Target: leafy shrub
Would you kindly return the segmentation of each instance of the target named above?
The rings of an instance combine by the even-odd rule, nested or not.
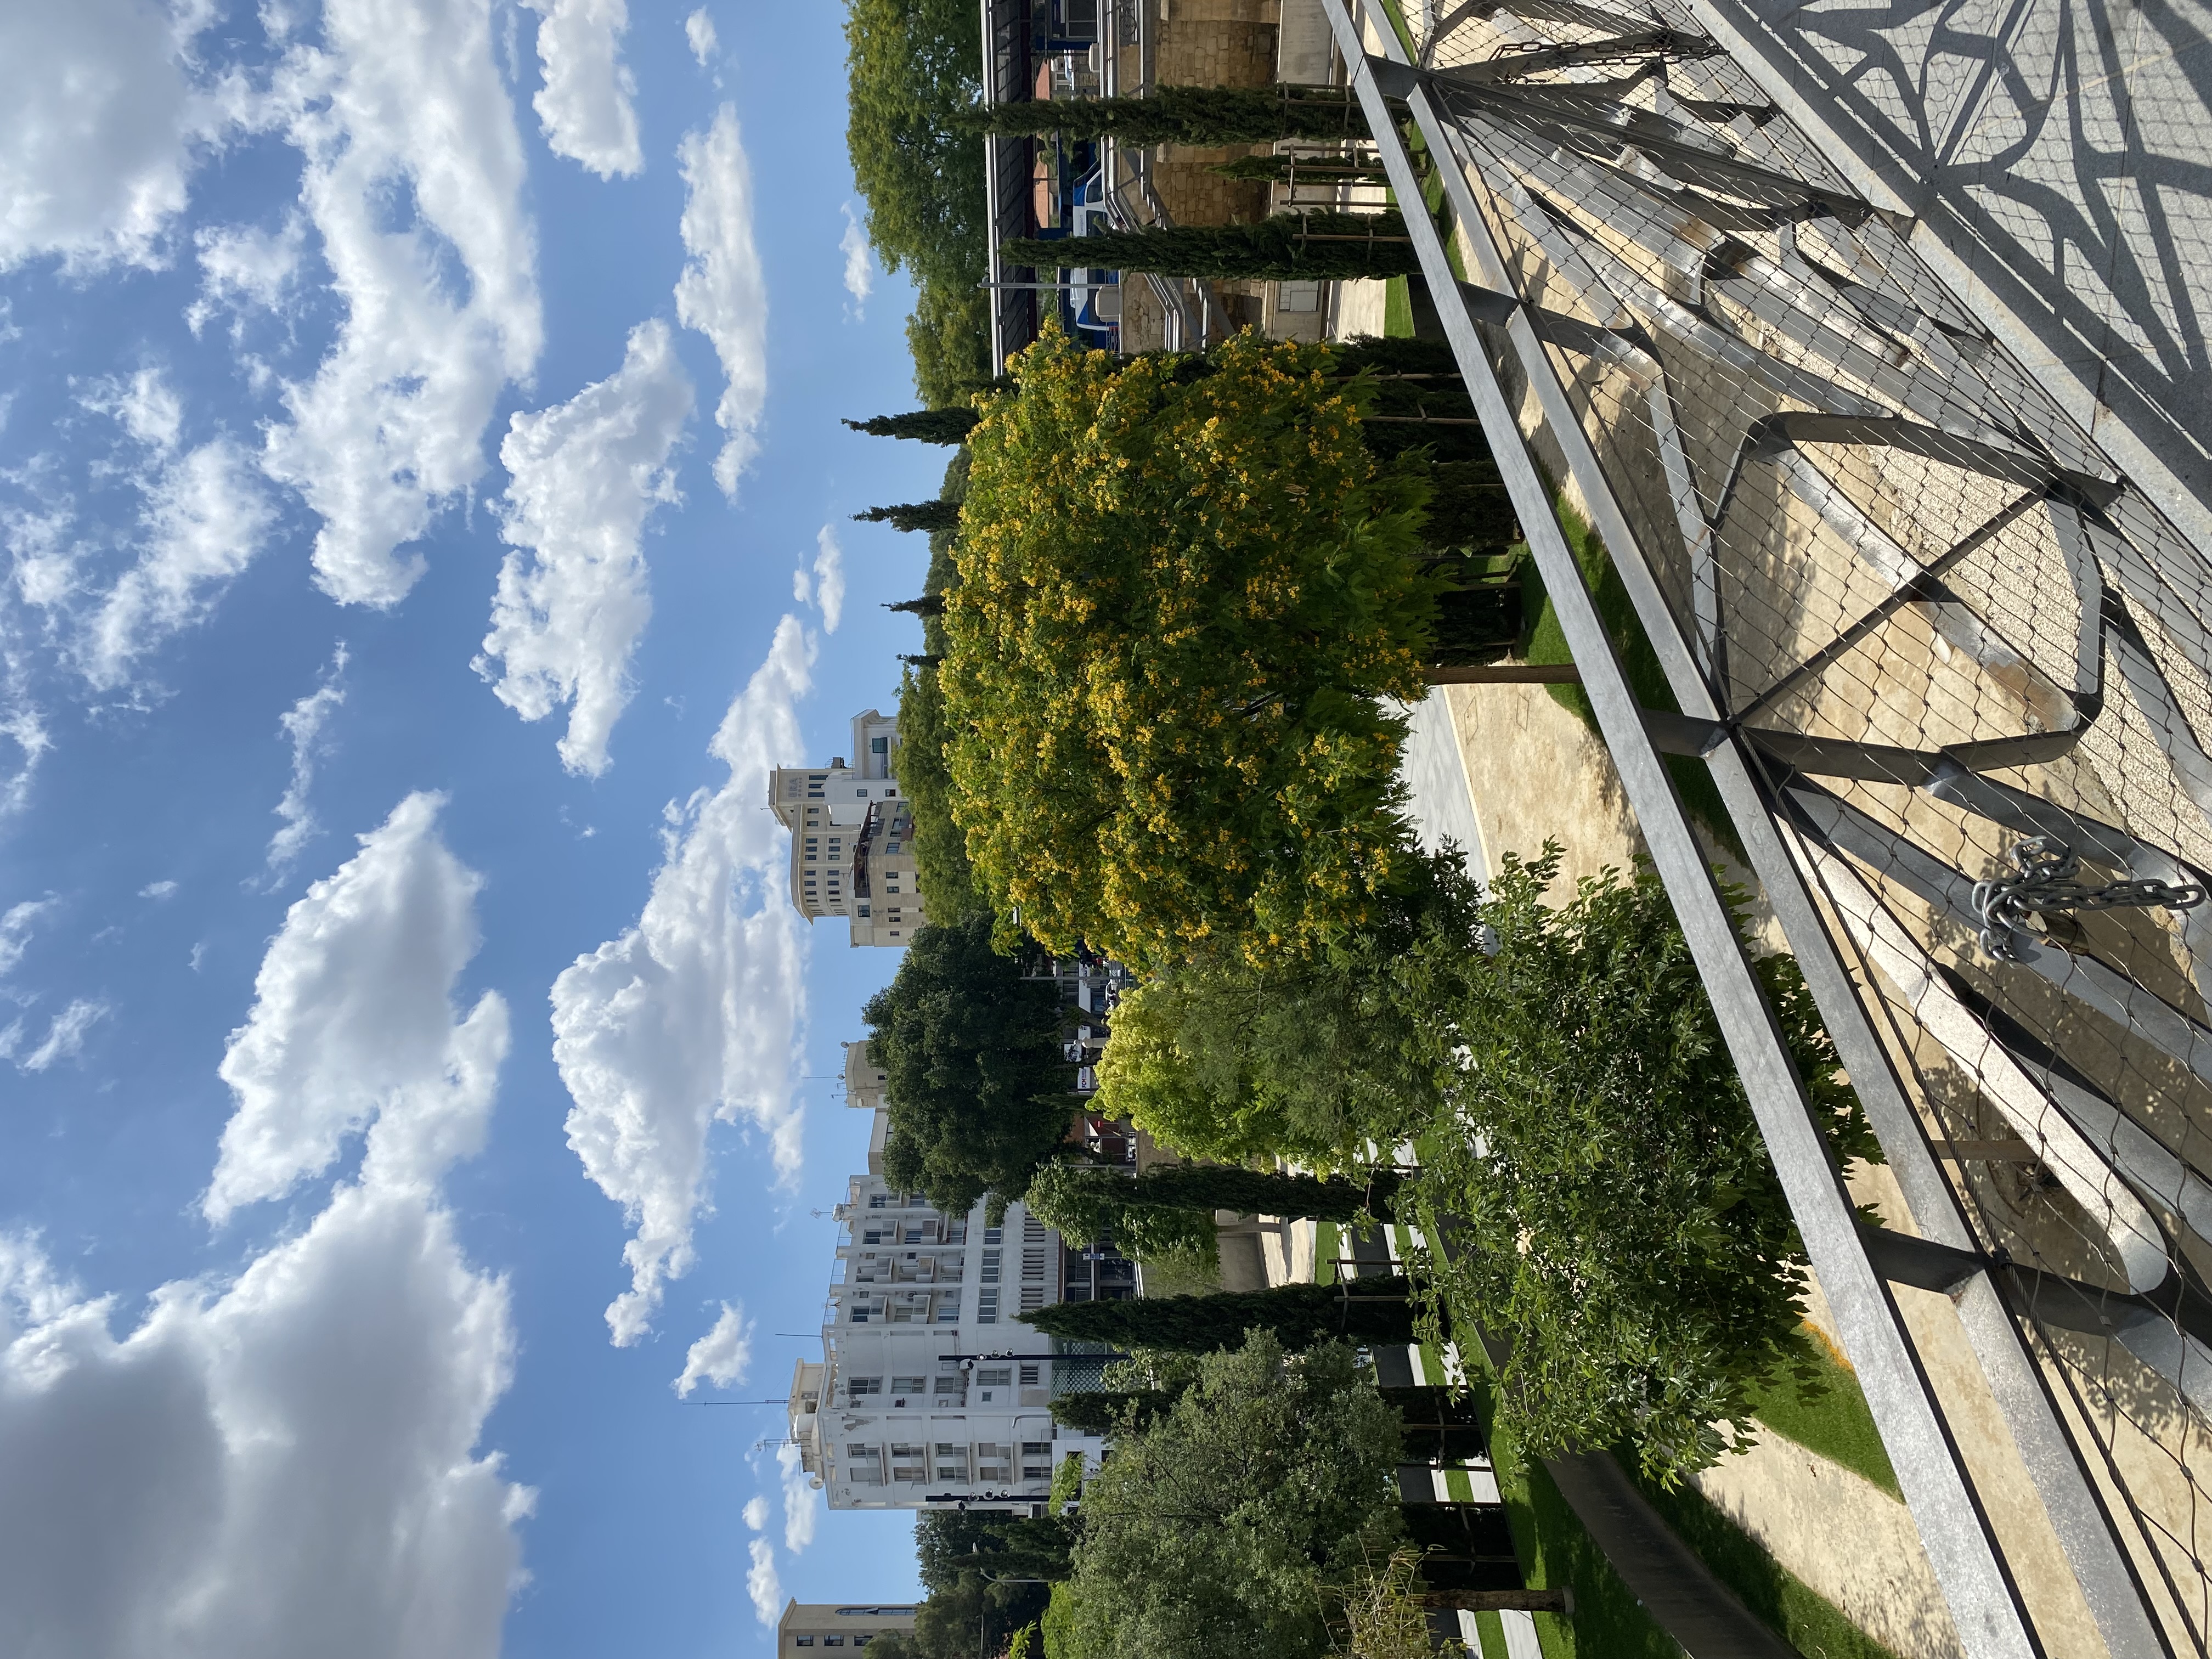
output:
[[[1424,1166],[1401,1195],[1401,1213],[1449,1246],[1428,1261],[1431,1303],[1462,1329],[1475,1323],[1510,1348],[1500,1370],[1500,1420],[1537,1457],[1631,1440],[1648,1475],[1668,1484],[1723,1455],[1718,1421],[1749,1431],[1750,1403],[1776,1369],[1800,1366],[1805,1254],[1744,1091],[1662,887],[1651,872],[1584,880],[1560,908],[1540,902],[1558,869],[1558,846],[1530,865],[1508,855],[1480,915],[1495,936],[1456,972],[1432,961],[1409,963],[1401,992],[1433,1010],[1427,1033],[1449,1109],[1419,1145]],[[1757,967],[1838,1160],[1880,1157],[1793,960],[1771,957]]]

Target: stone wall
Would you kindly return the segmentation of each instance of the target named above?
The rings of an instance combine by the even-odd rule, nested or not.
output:
[[[1275,80],[1279,0],[1146,0],[1158,5],[1154,73],[1159,84],[1255,87],[1272,84]],[[1251,148],[1202,149],[1164,145],[1155,156],[1154,185],[1176,222],[1191,226],[1251,222],[1267,216],[1268,188],[1263,184],[1224,179],[1211,171],[1212,167],[1252,152]]]

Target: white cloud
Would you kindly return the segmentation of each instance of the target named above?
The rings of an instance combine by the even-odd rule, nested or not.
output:
[[[675,289],[679,321],[707,336],[717,352],[726,381],[715,418],[728,436],[713,471],[724,493],[734,496],[738,478],[758,448],[756,433],[767,394],[765,283],[753,237],[750,170],[733,107],[726,102],[706,132],[688,133],[678,147],[679,163],[689,192],[680,228],[690,259]]]
[[[64,3],[0,6],[0,270],[41,255],[58,255],[65,267],[82,270],[115,260],[149,266],[163,263],[162,232],[185,204],[192,143],[221,126],[217,100],[193,86],[185,59],[193,37],[214,18],[214,6],[185,0],[167,7],[148,0],[69,0]]]
[[[274,233],[251,226],[203,228],[194,237],[202,276],[201,294],[185,313],[186,322],[196,336],[218,311],[228,310],[242,319],[252,309],[274,311],[282,307],[297,275],[304,251],[306,224],[296,210]]]
[[[848,202],[842,210],[847,224],[838,246],[844,257],[843,283],[854,303],[854,318],[864,317],[865,305],[872,292],[874,270],[871,250],[851,204]]]
[[[723,1389],[744,1380],[750,1361],[752,1327],[744,1317],[742,1309],[724,1301],[716,1323],[689,1348],[684,1371],[672,1386],[679,1397],[689,1397],[702,1380]]]
[[[443,797],[417,793],[401,802],[381,828],[361,838],[361,852],[292,906],[263,961],[247,1024],[233,1032],[219,1071],[238,1099],[202,1210],[219,1224],[239,1206],[280,1195],[331,1165],[346,1137],[367,1127],[367,1179],[424,1181],[481,1143],[508,1039],[507,1008],[496,993],[486,993],[464,1018],[457,1018],[453,988],[479,944],[472,902],[482,881],[448,852],[435,830]]]
[[[105,1002],[81,999],[73,1000],[52,1019],[44,1041],[16,1063],[21,1070],[31,1073],[44,1072],[62,1060],[76,1057],[82,1050],[86,1034],[91,1026],[112,1011]]]
[[[817,532],[817,545],[813,573],[814,583],[825,633],[834,634],[840,623],[846,586],[842,567],[842,550],[832,526],[825,524]]]
[[[342,677],[349,656],[343,641],[339,642],[316,690],[301,697],[280,719],[280,730],[290,743],[291,760],[289,784],[273,812],[282,820],[267,848],[266,866],[272,878],[281,878],[320,830],[308,799],[318,761],[323,753],[321,735],[331,717],[346,699]]]
[[[714,22],[704,9],[701,8],[690,14],[684,21],[686,38],[692,54],[701,67],[705,68],[719,49],[717,34]]]
[[[323,8],[323,47],[294,46],[278,77],[276,100],[290,111],[289,138],[307,156],[301,204],[317,231],[345,317],[334,347],[312,380],[285,387],[289,422],[270,430],[264,463],[272,477],[296,489],[322,520],[313,557],[319,583],[339,601],[389,607],[420,577],[422,558],[397,551],[426,532],[434,506],[474,483],[485,469],[482,437],[503,385],[529,375],[543,341],[532,228],[521,201],[526,167],[490,28],[490,0],[426,0],[401,17],[380,0],[331,0]]]
[[[94,688],[110,690],[128,682],[139,659],[162,640],[204,619],[222,592],[258,555],[276,518],[246,452],[227,437],[219,437],[155,468],[142,478],[143,544],[136,562],[102,598],[87,623],[76,651],[80,669]]]
[[[33,925],[40,915],[57,907],[58,901],[50,898],[17,902],[0,915],[0,978],[5,978],[19,964],[30,940]]]
[[[574,1103],[566,1130],[588,1176],[626,1210],[636,1230],[624,1252],[633,1284],[606,1311],[615,1343],[631,1344],[647,1331],[665,1281],[693,1264],[692,1222],[705,1201],[708,1133],[712,1121],[747,1120],[768,1133],[776,1170],[787,1180],[799,1168],[800,1112],[793,1097],[804,1001],[804,933],[784,895],[787,834],[765,805],[770,769],[799,748],[794,700],[807,689],[813,647],[793,617],[781,622],[766,660],[732,703],[708,747],[731,770],[724,787],[671,810],[665,860],[637,924],[566,969],[552,988],[555,1060]]]
[[[179,883],[173,879],[161,879],[149,884],[139,890],[138,897],[156,900],[164,900],[173,896],[179,889]]]
[[[377,975],[428,975],[436,1001],[454,939],[473,940],[475,881],[435,841],[433,797],[404,802],[356,860],[292,912],[264,962],[251,1032],[289,1021],[289,1044],[328,1048],[331,1059],[287,1069],[302,1121],[344,1119],[360,1091],[346,1068],[395,1041],[411,1061],[375,1060],[385,1102],[359,1181],[340,1184],[306,1227],[254,1257],[229,1284],[181,1279],[157,1289],[137,1328],[116,1337],[117,1299],[91,1297],[56,1273],[33,1240],[0,1236],[0,1653],[29,1655],[173,1655],[178,1659],[294,1659],[301,1655],[412,1655],[494,1659],[520,1563],[517,1531],[534,1498],[477,1448],[488,1415],[511,1382],[515,1346],[507,1284],[471,1267],[437,1188],[447,1164],[478,1138],[488,1101],[468,1087],[440,1089],[442,1058],[391,1013],[411,992],[374,983]],[[367,936],[419,928],[447,942],[427,960],[378,951]],[[232,1128],[267,1117],[266,1103],[233,1077],[240,1095]],[[412,865],[417,879],[378,881],[367,866]],[[302,976],[302,958],[319,953],[337,971]],[[225,1134],[224,1164],[237,1144],[268,1136]],[[272,987],[299,992],[280,1008]]]
[[[796,1555],[813,1542],[822,1498],[804,1468],[799,1447],[787,1443],[778,1448],[785,1520],[785,1547]]]
[[[544,85],[533,101],[551,151],[577,161],[603,179],[639,173],[644,165],[633,100],[635,79],[618,53],[628,21],[625,0],[522,0],[544,17],[538,30],[538,50]]]
[[[551,410],[514,416],[500,454],[513,479],[505,497],[503,534],[516,549],[502,561],[489,633],[474,666],[492,679],[491,658],[501,660],[495,695],[528,720],[543,719],[564,702],[574,704],[568,732],[557,747],[569,771],[596,776],[606,769],[611,731],[633,693],[627,668],[651,611],[641,540],[646,519],[656,504],[678,500],[669,459],[693,408],[693,390],[676,356],[668,326],[656,319],[633,330],[621,370]]]
[[[508,1384],[514,1347],[505,1284],[470,1269],[446,1215],[418,1191],[346,1187],[306,1231],[261,1256],[219,1294],[197,1280],[163,1285],[138,1328],[117,1340],[113,1297],[91,1298],[58,1279],[31,1241],[0,1240],[0,1651],[25,1655],[167,1654],[179,1659],[292,1659],[305,1654],[413,1654],[493,1659],[519,1559],[515,1528],[532,1498],[474,1449],[488,1413]]]
[[[769,1516],[769,1504],[765,1495],[757,1494],[744,1505],[742,1516],[746,1525],[755,1532],[765,1530]]]
[[[85,408],[113,416],[133,441],[161,455],[173,452],[182,433],[183,402],[157,368],[145,366],[126,380],[103,380],[92,384],[80,400]]]
[[[27,804],[38,766],[52,744],[39,710],[22,695],[21,670],[11,662],[0,675],[0,820],[21,810]]]
[[[765,1539],[756,1538],[750,1542],[750,1567],[746,1577],[746,1586],[760,1623],[766,1627],[775,1627],[782,1611],[782,1591],[774,1562],[773,1546]]]
[[[137,559],[92,605],[70,647],[77,666],[94,690],[111,690],[130,681],[138,660],[162,640],[204,618],[223,588],[257,556],[275,522],[275,514],[248,454],[226,436],[181,452],[185,404],[158,369],[145,367],[126,380],[97,380],[80,398],[82,407],[115,420],[125,441],[94,465],[123,474],[140,495]],[[17,586],[27,603],[51,611],[70,611],[87,586],[79,572],[87,540],[74,530],[75,505],[64,495],[44,512],[18,511],[10,516],[8,536]]]

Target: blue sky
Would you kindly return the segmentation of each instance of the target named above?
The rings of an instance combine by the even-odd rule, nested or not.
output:
[[[915,624],[878,606],[919,591],[923,545],[851,513],[934,494],[945,452],[848,434],[836,420],[910,406],[902,283],[856,255],[843,131],[842,9],[580,0],[81,0],[0,8],[0,1650],[15,1654],[692,1656],[769,1650],[756,1603],[915,1594],[908,1522],[817,1513],[775,1462],[780,1412],[698,1401],[780,1394],[817,1324],[834,1240],[826,1212],[863,1158],[866,1126],[837,1103],[838,1044],[896,962],[791,915],[764,769],[842,751],[852,714],[890,704]]]

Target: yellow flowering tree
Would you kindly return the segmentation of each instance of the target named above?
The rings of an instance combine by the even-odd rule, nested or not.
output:
[[[1206,373],[1170,356],[1121,361],[1048,334],[1012,362],[1015,389],[981,400],[957,559],[961,581],[945,595],[942,686],[952,813],[992,905],[1055,952],[1085,943],[1141,968],[1226,943],[1255,962],[1302,956],[1361,925],[1411,852],[1395,773],[1406,723],[1387,698],[1419,698],[1437,585],[1418,567],[1427,485],[1407,469],[1382,469],[1361,439],[1360,410],[1371,383],[1331,375],[1328,349],[1239,337],[1218,349]]]

